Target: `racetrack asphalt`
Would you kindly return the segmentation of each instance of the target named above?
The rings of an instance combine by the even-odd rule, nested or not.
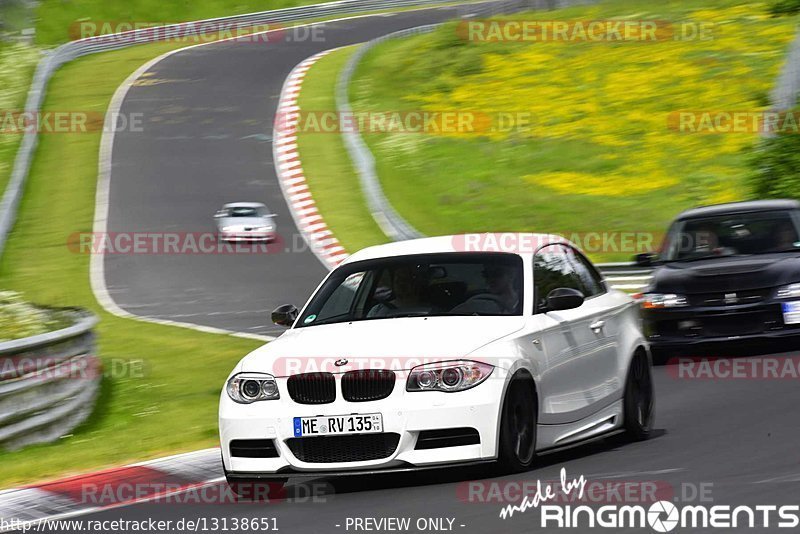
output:
[[[289,485],[287,501],[264,504],[211,504],[145,503],[82,517],[95,520],[136,519],[177,520],[205,518],[206,525],[235,518],[276,518],[279,530],[290,534],[349,532],[347,518],[411,517],[413,525],[418,518],[454,518],[452,531],[470,533],[540,531],[536,509],[501,520],[500,507],[519,502],[469,502],[466,484],[473,480],[501,484],[557,480],[562,467],[570,478],[582,475],[593,481],[656,484],[665,499],[703,505],[696,494],[701,490],[717,505],[800,504],[800,419],[797,408],[800,395],[795,380],[704,380],[675,377],[675,366],[655,369],[657,392],[657,434],[649,441],[632,444],[613,438],[540,458],[537,468],[527,473],[496,478],[486,469],[451,469],[438,472],[328,479],[307,483],[330,492],[324,497],[308,498],[308,485]],[[143,82],[131,88],[123,105],[122,113],[142,112],[147,121],[144,133],[118,133],[115,141],[108,231],[212,231],[212,214],[224,201],[263,200],[278,214],[282,237],[294,240],[297,234],[275,178],[270,142],[273,117],[282,83],[293,66],[318,51],[362,41],[403,28],[434,22],[453,16],[452,9],[436,9],[326,23],[323,42],[223,43],[190,49],[173,55],[153,66]],[[326,272],[319,260],[307,250],[268,255],[106,256],[107,286],[119,306],[133,313],[254,333],[275,334],[278,330],[269,325],[269,310],[285,302],[301,304]],[[601,532],[653,532],[648,529],[597,528]],[[610,504],[638,504],[635,495],[621,502],[611,495]],[[757,528],[737,531],[774,532]]]
[[[656,497],[685,505],[768,505],[800,504],[800,427],[797,423],[797,381],[724,380],[716,381],[678,378],[676,366],[656,368],[657,416],[655,437],[645,442],[627,443],[618,437],[541,457],[535,470],[511,476],[497,477],[487,468],[453,469],[433,472],[308,481],[287,487],[286,502],[218,504],[213,489],[204,497],[197,493],[160,502],[146,503],[84,516],[84,520],[168,520],[193,519],[207,522],[227,520],[230,528],[234,518],[275,518],[280,531],[291,534],[355,532],[346,528],[348,518],[410,517],[413,523],[422,517],[454,518],[453,531],[463,533],[558,531],[540,528],[538,510],[533,509],[504,520],[498,516],[503,505],[519,503],[514,484],[557,481],[562,467],[569,478],[584,476],[609,492],[605,498],[595,490],[589,504],[643,505],[647,509]],[[509,491],[514,500],[502,502],[481,502],[480,496],[470,500],[469,485],[473,482],[485,485],[472,495],[488,496],[488,491]],[[641,529],[597,528],[598,532],[653,532],[649,528]],[[726,532],[731,530],[680,529],[675,532]],[[735,529],[750,532],[776,532],[772,529]],[[567,531],[586,532],[586,527]],[[617,483],[629,489],[614,489]],[[408,532],[422,531],[412,527]]]
[[[130,313],[251,333],[276,335],[283,331],[270,323],[269,313],[280,304],[302,305],[327,271],[302,240],[282,196],[274,168],[271,141],[276,108],[284,80],[294,66],[317,52],[368,40],[393,31],[453,18],[460,8],[441,8],[356,18],[320,24],[313,37],[301,41],[304,31],[287,29],[286,37],[270,42],[226,42],[191,48],[166,57],[143,75],[129,90],[119,112],[124,116],[142,119],[142,131],[117,131],[114,140],[107,229],[111,234],[128,233],[214,232],[213,213],[228,201],[262,201],[276,214],[281,242],[266,254],[107,254],[104,261],[106,288],[118,306]]]

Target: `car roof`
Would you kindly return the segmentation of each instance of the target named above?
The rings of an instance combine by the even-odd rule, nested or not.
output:
[[[267,207],[263,203],[255,202],[235,202],[231,203],[228,203],[223,206],[223,208],[252,208]]]
[[[763,200],[736,202],[705,206],[690,209],[683,212],[677,216],[676,220],[680,220],[710,216],[760,211],[768,211],[800,209],[800,202],[788,199],[777,199],[775,200]]]
[[[531,254],[542,245],[556,243],[570,243],[561,236],[550,234],[524,233],[509,233],[464,234],[431,237],[394,242],[365,248],[349,256],[343,263],[390,257],[420,254],[468,252],[483,252],[514,253],[520,255]]]

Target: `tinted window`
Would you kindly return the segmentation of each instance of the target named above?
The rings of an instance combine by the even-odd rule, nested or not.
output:
[[[577,274],[581,282],[581,290],[586,298],[598,295],[605,292],[605,288],[601,276],[597,271],[584,256],[573,249],[568,247],[567,252],[570,261],[574,267]]]
[[[298,324],[300,327],[360,320],[418,316],[474,315],[520,315],[523,296],[522,261],[518,255],[495,253],[446,253],[384,258],[345,265],[335,271],[308,305]]]
[[[357,301],[357,295],[360,289],[364,292],[365,282],[369,284],[369,277],[366,277],[364,272],[358,272],[350,275],[339,285],[335,289],[321,307],[316,316],[316,321],[327,321],[338,317],[349,316],[351,308]]]
[[[267,215],[268,211],[266,207],[231,207],[220,210],[220,213],[228,217],[258,217]]]
[[[670,230],[666,244],[664,258],[668,261],[692,260],[718,256],[742,255],[800,251],[800,236],[793,211],[778,211],[757,212],[719,215],[678,221]]]
[[[546,304],[547,295],[555,288],[571,288],[583,291],[583,284],[573,265],[569,260],[569,253],[565,246],[559,245],[549,245],[541,249],[534,257],[535,313],[541,310]]]

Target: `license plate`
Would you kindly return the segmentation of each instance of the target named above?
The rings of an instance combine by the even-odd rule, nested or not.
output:
[[[784,324],[796,324],[800,323],[800,301],[796,301],[792,302],[788,302],[782,303],[783,316]]]
[[[325,435],[335,435],[365,433],[379,433],[383,431],[382,422],[382,415],[378,413],[368,414],[332,416],[298,417],[293,418],[295,437]]]

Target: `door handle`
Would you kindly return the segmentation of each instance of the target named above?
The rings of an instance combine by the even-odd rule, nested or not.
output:
[[[603,328],[605,324],[604,320],[599,320],[589,325],[589,328],[595,333],[599,333]]]

